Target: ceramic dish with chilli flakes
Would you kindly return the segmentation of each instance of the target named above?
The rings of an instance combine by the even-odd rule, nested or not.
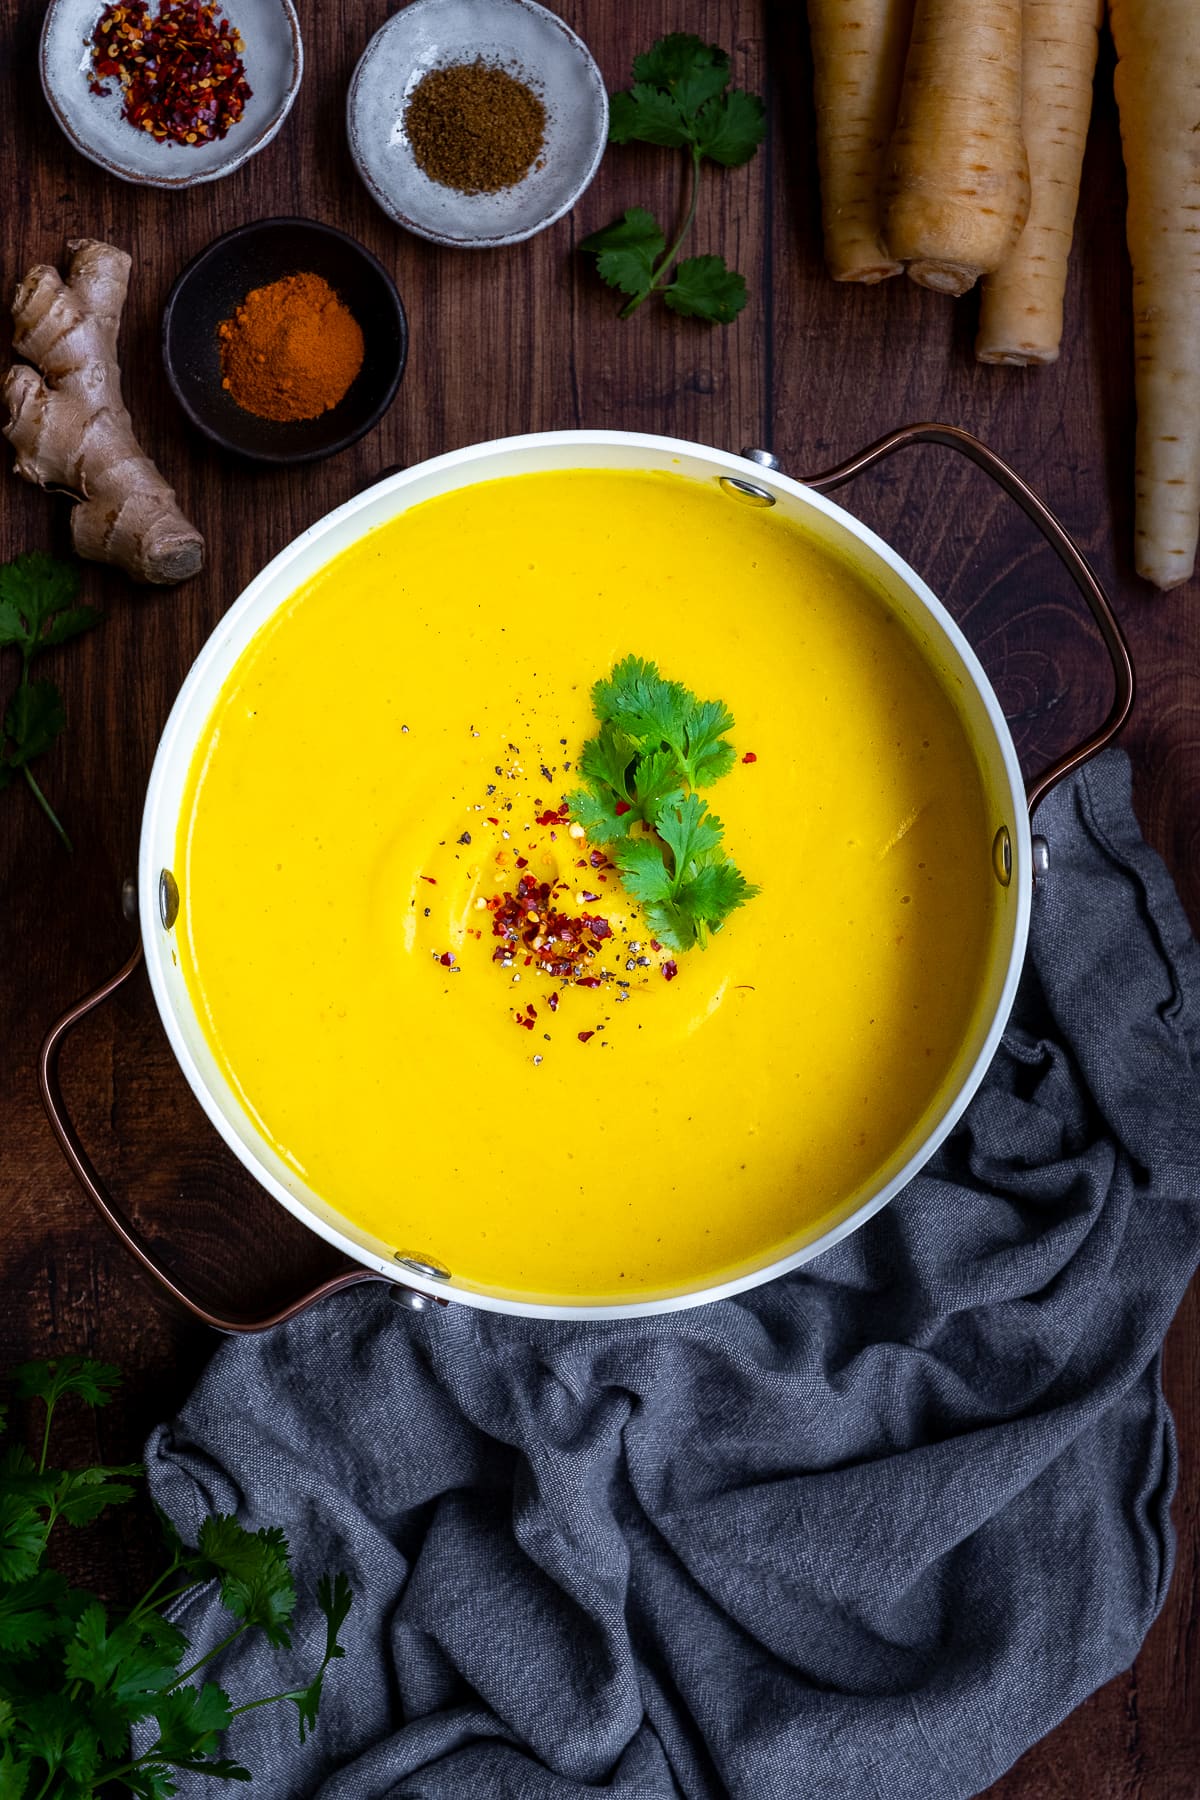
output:
[[[98,0],[51,0],[43,21],[38,61],[43,91],[56,121],[77,152],[121,179],[135,184],[172,189],[193,186],[229,175],[272,141],[283,125],[299,88],[303,67],[302,37],[293,0],[222,0],[220,11],[240,40],[240,56],[249,93],[240,116],[223,135],[191,144],[159,139],[124,117],[119,79],[95,82],[91,42],[105,8]]]

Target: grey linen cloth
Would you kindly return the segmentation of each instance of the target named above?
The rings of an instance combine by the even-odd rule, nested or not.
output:
[[[1137,1651],[1170,1580],[1174,1439],[1160,1384],[1160,1344],[1200,1254],[1200,953],[1162,863],[1141,841],[1130,806],[1128,762],[1112,751],[1053,795],[1038,815],[1053,861],[1036,893],[1031,947],[1018,1004],[992,1068],[961,1124],[923,1174],[864,1228],[796,1273],[729,1301],[636,1323],[550,1324],[490,1316],[459,1305],[415,1318],[372,1287],[337,1298],[273,1333],[222,1347],[177,1420],[152,1436],[147,1456],[154,1498],[188,1537],[209,1509],[285,1528],[302,1588],[294,1652],[283,1656],[246,1639],[212,1666],[237,1703],[318,1657],[324,1629],[309,1596],[322,1569],[344,1567],[358,1596],[312,1739],[301,1749],[291,1708],[263,1708],[238,1721],[228,1743],[269,1799],[568,1800],[599,1793],[624,1799],[949,1800],[976,1794]],[[230,1622],[206,1589],[180,1619],[201,1647],[220,1641]],[[183,1794],[209,1794],[218,1784],[184,1776]]]

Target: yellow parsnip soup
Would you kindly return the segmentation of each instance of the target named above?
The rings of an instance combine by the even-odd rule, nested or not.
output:
[[[866,578],[783,519],[680,474],[575,471],[488,481],[413,507],[334,559],[261,628],[230,674],[196,751],[178,829],[179,958],[203,1028],[234,1093],[279,1155],[325,1203],[390,1250],[435,1261],[467,1285],[528,1302],[618,1304],[709,1286],[777,1259],[869,1193],[940,1097],[977,1005],[997,926],[993,808],[949,689]],[[562,802],[578,785],[593,683],[631,653],[733,712],[734,765],[704,796],[724,827],[723,848],[759,891],[701,948],[676,954],[655,940],[601,849],[573,834]],[[604,919],[610,934],[591,948],[584,981],[546,973],[543,950],[506,940],[500,926],[523,875],[547,886],[546,914]]]

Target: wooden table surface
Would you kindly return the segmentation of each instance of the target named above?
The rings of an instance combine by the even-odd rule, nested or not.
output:
[[[231,178],[174,195],[123,185],[79,158],[57,132],[37,85],[38,0],[9,0],[0,11],[0,226],[4,293],[30,263],[60,260],[71,236],[102,236],[132,252],[135,274],[121,342],[127,397],[139,432],[209,541],[206,572],[178,591],[138,592],[112,572],[86,569],[85,596],[106,609],[103,627],[45,660],[65,696],[70,728],[37,772],[75,840],[73,856],[61,850],[22,784],[0,796],[3,957],[0,967],[2,1367],[25,1355],[86,1350],[122,1364],[128,1386],[97,1425],[106,1460],[136,1455],[144,1430],[183,1398],[215,1340],[160,1308],[84,1202],[48,1132],[35,1091],[35,1052],[47,1024],[123,959],[132,939],[120,911],[121,880],[134,869],[142,798],[159,730],[190,662],[242,585],[297,533],[386,468],[501,435],[564,426],[656,431],[727,448],[766,445],[794,475],[827,466],[893,426],[929,417],[966,425],[1011,460],[1060,513],[1108,584],[1134,646],[1140,693],[1124,742],[1134,762],[1138,814],[1200,924],[1200,581],[1163,598],[1136,581],[1130,570],[1133,411],[1129,276],[1123,239],[1124,189],[1107,47],[1102,55],[1060,362],[1037,372],[985,369],[972,361],[973,300],[953,304],[902,279],[870,291],[834,286],[821,267],[808,57],[801,5],[740,0],[560,0],[559,11],[588,39],[611,89],[628,83],[630,55],[665,30],[691,29],[731,50],[737,82],[768,97],[770,141],[744,170],[707,173],[693,250],[718,250],[746,275],[751,301],[734,327],[707,329],[647,305],[627,324],[575,249],[582,236],[639,202],[670,216],[680,200],[675,157],[661,150],[613,149],[575,213],[530,243],[502,252],[442,252],[394,229],[359,185],[343,137],[343,99],[357,56],[391,9],[387,0],[341,7],[300,0],[307,64],[299,100],[278,139]],[[158,350],[158,316],[174,275],[211,238],[250,218],[299,213],[347,228],[392,270],[409,312],[412,354],[397,401],[376,431],[336,459],[284,474],[234,465],[189,430],[164,382]],[[842,497],[909,557],[966,625],[1009,713],[1027,768],[1043,762],[1102,717],[1110,687],[1106,659],[1053,557],[999,493],[945,450],[910,451]],[[323,1247],[257,1190],[214,1137],[176,1070],[143,982],[83,1030],[64,1061],[69,1092],[99,1164],[139,1220],[200,1289],[247,1306],[330,1265]],[[1179,1427],[1178,1557],[1168,1602],[1134,1667],[1094,1696],[989,1791],[998,1800],[1195,1800],[1200,1790],[1200,1310],[1194,1286],[1167,1339],[1164,1381]],[[66,552],[68,503],[0,477],[0,558],[34,547]],[[144,1552],[139,1521],[97,1527],[98,1584],[119,1596]]]

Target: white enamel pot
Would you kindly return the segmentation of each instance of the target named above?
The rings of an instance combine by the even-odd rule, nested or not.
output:
[[[995,1053],[1015,995],[1026,946],[1034,881],[1046,847],[1031,836],[1030,813],[1052,785],[1115,736],[1132,706],[1133,680],[1128,650],[1108,602],[1085,560],[1050,512],[1014,473],[979,442],[953,426],[921,425],[897,431],[846,463],[802,482],[786,475],[762,451],[737,455],[667,438],[618,432],[555,432],[508,439],[456,451],[390,476],[317,522],[276,557],[236,600],[196,659],[168,718],[152,770],[143,817],[135,902],[143,940],[120,972],[58,1022],[42,1047],[41,1080],[49,1117],[70,1162],[93,1202],[150,1275],[197,1318],[226,1331],[262,1330],[341,1287],[368,1280],[387,1280],[412,1307],[457,1301],[490,1310],[548,1317],[616,1318],[688,1307],[773,1279],[815,1256],[866,1221],[906,1185],[948,1134],[969,1102]],[[960,705],[998,821],[992,851],[1001,915],[997,949],[979,975],[980,1001],[937,1105],[866,1194],[856,1195],[833,1226],[780,1258],[723,1283],[624,1305],[547,1305],[517,1301],[405,1253],[403,1220],[397,1222],[397,1243],[386,1243],[360,1230],[313,1192],[273,1149],[235,1096],[208,1045],[172,947],[179,896],[172,871],[177,828],[192,756],[228,675],[254,635],[300,586],[357,539],[407,509],[460,487],[503,476],[582,468],[662,471],[722,485],[732,503],[769,506],[869,574],[935,664],[956,681]],[[65,1109],[57,1079],[58,1051],[67,1031],[131,975],[143,954],[163,1027],[188,1082],[216,1130],[269,1195],[348,1258],[349,1269],[267,1318],[227,1318],[202,1304],[171,1274],[105,1191]],[[1088,604],[1112,658],[1117,693],[1102,727],[1027,786],[998,700],[970,645],[932,591],[896,551],[825,494],[892,453],[919,444],[937,444],[965,454],[994,478],[1045,534]]]

